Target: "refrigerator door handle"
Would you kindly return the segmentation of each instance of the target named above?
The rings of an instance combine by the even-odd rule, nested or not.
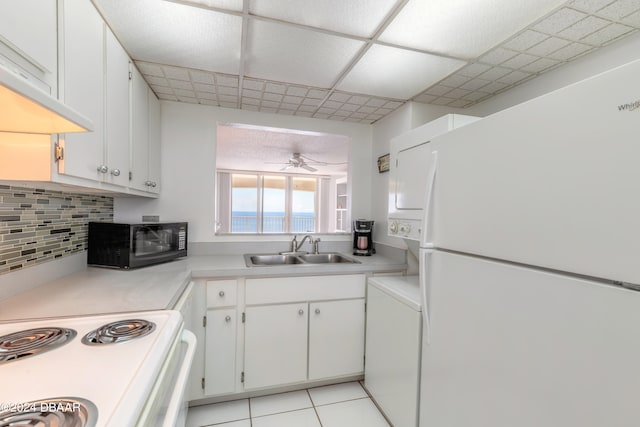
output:
[[[422,236],[421,247],[426,248],[434,248],[433,239],[432,224],[430,224],[434,193],[437,168],[438,152],[434,150],[431,154],[431,168],[427,182],[427,191],[426,200],[424,208],[424,216],[422,224]]]
[[[421,249],[420,252],[419,272],[420,290],[421,305],[422,309],[423,329],[423,338],[428,346],[430,343],[431,330],[430,315],[430,311],[429,307],[430,303],[429,298],[429,280],[428,275],[431,265],[431,257],[433,253],[433,250],[427,249]]]

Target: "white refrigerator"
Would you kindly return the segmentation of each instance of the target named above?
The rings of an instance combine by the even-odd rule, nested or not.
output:
[[[628,288],[640,285],[640,79],[640,60],[493,115],[434,139],[429,180],[420,258],[420,275],[423,304],[423,335],[420,418],[420,427],[634,427],[640,424],[640,292]]]

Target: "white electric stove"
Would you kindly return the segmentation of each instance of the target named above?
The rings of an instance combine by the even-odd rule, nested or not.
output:
[[[0,425],[22,426],[97,427],[161,426],[174,424],[184,403],[183,394],[195,347],[195,339],[189,331],[183,330],[182,315],[176,311],[150,311],[82,317],[73,317],[0,324]],[[40,341],[50,345],[38,348]]]

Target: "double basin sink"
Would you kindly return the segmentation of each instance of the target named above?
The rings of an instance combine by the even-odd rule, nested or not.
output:
[[[361,262],[338,253],[322,253],[316,254],[294,253],[288,254],[244,254],[246,264],[248,267],[265,266],[282,266],[304,264],[358,264]]]

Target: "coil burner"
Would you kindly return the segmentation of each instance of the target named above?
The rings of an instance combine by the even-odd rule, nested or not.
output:
[[[150,333],[155,329],[155,323],[140,319],[127,319],[106,324],[87,334],[82,338],[82,343],[89,345],[97,345],[119,343],[128,341],[145,336]]]
[[[25,330],[6,335],[0,337],[0,364],[6,363],[23,358],[33,356],[59,347],[71,341],[77,334],[75,330],[63,328],[51,327],[44,327]]]
[[[58,398],[46,399],[10,405],[0,408],[0,426],[14,426],[18,427],[22,426],[53,427],[95,427],[98,417],[98,411],[95,405],[87,399],[62,397],[64,398]]]

